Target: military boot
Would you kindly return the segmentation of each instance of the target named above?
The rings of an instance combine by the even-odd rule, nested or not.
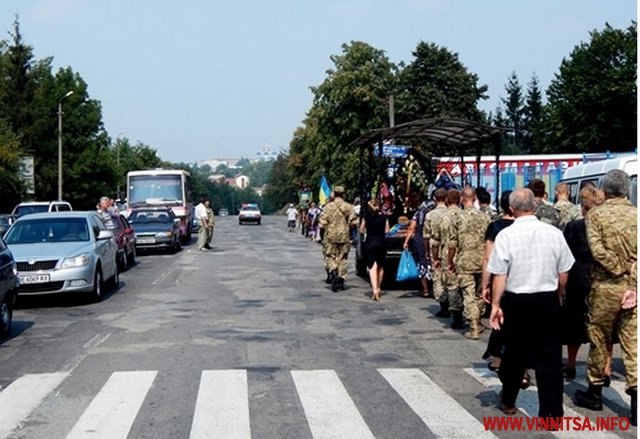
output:
[[[484,327],[481,325],[479,321],[474,320],[470,320],[469,322],[470,330],[464,334],[465,337],[472,340],[477,340],[480,338],[480,334],[484,331]]]
[[[325,280],[325,283],[328,284],[332,284],[332,283],[334,276],[334,272],[330,271],[327,268],[326,270],[327,276]]]
[[[436,317],[443,318],[449,318],[451,315],[449,309],[449,304],[447,300],[440,302],[440,310],[437,314],[436,312]]]
[[[587,408],[591,410],[598,411],[603,411],[602,394],[602,385],[595,385],[589,384],[588,391],[577,390],[574,398],[574,402],[577,406]]]
[[[453,329],[463,329],[464,327],[464,323],[462,313],[462,311],[451,311],[451,313],[453,317],[453,321],[451,325],[449,326]]]
[[[344,279],[337,276],[333,279],[331,288],[333,292],[337,292],[339,290],[344,290]]]
[[[630,411],[629,420],[630,424],[634,426],[637,426],[637,389],[638,388],[634,387],[627,390],[626,393],[630,395],[631,397],[631,407]]]

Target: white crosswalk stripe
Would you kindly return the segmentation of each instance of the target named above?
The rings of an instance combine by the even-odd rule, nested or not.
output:
[[[291,370],[284,379],[292,393],[297,393],[303,413],[301,419],[306,419],[312,437],[316,439],[333,438],[373,438],[382,432],[380,424],[369,426],[361,413],[371,416],[371,407],[360,406],[365,401],[395,401],[395,410],[412,411],[416,416],[411,434],[424,435],[428,430],[437,438],[496,438],[492,431],[485,431],[481,418],[487,416],[502,417],[498,410],[488,415],[485,407],[480,414],[467,407],[477,398],[477,394],[470,395],[465,402],[451,395],[431,378],[429,373],[417,368],[381,368],[370,372],[380,384],[375,388],[398,394],[391,398],[381,395],[361,395],[334,370]],[[125,371],[112,373],[92,400],[76,407],[77,423],[70,413],[69,423],[58,437],[63,437],[70,428],[67,439],[96,438],[123,439],[127,437],[145,405],[146,398],[158,378],[158,371]],[[260,426],[251,425],[249,376],[246,369],[204,370],[201,374],[190,426],[190,439],[217,438],[251,439],[253,429],[259,436]],[[57,373],[24,375],[0,391],[0,438],[22,433],[22,437],[29,437],[29,423],[38,425],[38,410],[46,414],[58,395],[73,383],[63,383],[70,373]],[[497,394],[501,389],[500,381],[495,374],[482,367],[459,369],[460,376],[467,374],[484,387]],[[538,402],[536,387],[532,387],[519,393],[517,408],[528,417],[537,416]],[[624,394],[623,381],[617,380],[612,388],[605,389],[603,396],[609,401],[628,408],[628,397]],[[592,431],[586,435],[590,438],[616,438],[620,432]],[[565,405],[565,417],[595,417],[591,412],[581,413]],[[575,437],[576,431],[562,431],[552,433],[559,438]],[[44,437],[41,423],[34,437]],[[178,403],[172,400],[167,405]]]
[[[516,404],[517,409],[530,417],[534,417],[538,416],[538,400],[537,389],[533,386],[519,392]],[[500,381],[496,374],[484,368],[465,368],[465,371],[485,386],[493,390],[496,394],[500,392],[502,386]],[[612,432],[600,431],[589,432],[589,438],[613,438],[618,436]],[[579,418],[584,416],[564,404],[564,417],[575,417]],[[571,438],[576,436],[576,432],[572,431],[553,432],[556,437],[567,438]]]
[[[473,438],[496,438],[491,432],[484,431],[484,426],[469,413],[454,399],[444,391],[419,369],[378,369],[382,375],[423,421],[431,431],[440,437]]]
[[[7,436],[10,432],[17,428],[22,421],[27,418],[32,411],[40,405],[47,395],[54,391],[69,374],[65,372],[55,373],[31,374],[22,376],[0,392],[0,438]]]
[[[133,371],[129,372],[115,372],[111,376],[68,435],[66,439],[87,438],[98,438],[111,439],[126,438],[138,412],[157,374],[157,371]]]
[[[245,370],[207,370],[202,373],[191,431],[190,439],[220,438],[247,439],[251,437],[249,409],[247,374]]]
[[[346,437],[353,438],[374,438],[373,434],[368,427],[336,373],[331,370],[311,370],[309,371],[292,371],[291,373],[309,424],[313,437],[317,439]]]

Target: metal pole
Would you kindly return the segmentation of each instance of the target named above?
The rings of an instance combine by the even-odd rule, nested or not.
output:
[[[394,95],[390,95],[389,98],[389,124],[390,128],[395,126],[395,110],[394,99]]]
[[[58,104],[58,200],[62,201],[63,191],[62,189],[63,185],[62,155],[62,114],[63,116],[62,107],[62,101],[74,93],[74,91],[69,91],[63,96],[59,99]]]
[[[60,99],[58,103],[58,200],[62,201],[62,189],[63,185],[62,166],[62,99]]]

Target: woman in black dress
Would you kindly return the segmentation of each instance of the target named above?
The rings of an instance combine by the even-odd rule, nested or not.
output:
[[[412,254],[417,263],[419,271],[419,277],[422,288],[422,297],[430,297],[428,281],[430,278],[430,269],[431,263],[427,254],[423,234],[424,225],[426,216],[435,206],[434,202],[423,201],[411,220],[407,234],[403,246],[405,250],[409,249],[411,243]]]
[[[386,215],[381,213],[380,208],[380,202],[376,199],[371,199],[368,203],[364,218],[360,225],[360,233],[366,235],[365,240],[364,247],[367,264],[372,290],[372,300],[379,301],[381,293],[381,288],[384,272],[384,264],[386,256],[385,236],[389,231],[389,223]]]
[[[591,286],[590,275],[593,263],[593,258],[589,248],[586,233],[585,218],[568,222],[565,228],[564,235],[568,245],[576,261],[570,270],[565,292],[565,299],[562,309],[562,341],[567,347],[567,362],[563,370],[565,378],[572,379],[576,376],[575,364],[580,345],[588,342],[585,317],[588,312],[586,298],[590,291]],[[604,203],[604,192],[592,186],[587,186],[580,191],[582,213],[584,217],[590,209]]]

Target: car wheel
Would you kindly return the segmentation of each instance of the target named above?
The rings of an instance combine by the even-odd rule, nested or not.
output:
[[[239,221],[238,224],[241,225],[243,224],[242,221]]]
[[[131,250],[129,254],[127,255],[128,265],[130,266],[134,266],[136,262],[136,249],[134,244],[132,247],[131,245]]]
[[[8,292],[5,296],[4,301],[0,305],[0,337],[5,337],[9,336],[11,329],[13,312],[12,299],[12,293]]]
[[[261,225],[261,221],[259,221],[258,220],[257,225]]]
[[[119,273],[120,271],[117,264],[116,263],[115,271],[113,275],[109,280],[109,285],[110,289],[115,289],[118,287],[119,283]]]
[[[123,272],[127,270],[128,262],[128,258],[126,254],[126,250],[125,250],[122,255],[122,256],[118,258],[117,264],[118,266],[118,270]]]
[[[95,302],[100,302],[102,299],[102,295],[104,284],[102,272],[99,266],[96,270],[94,277],[93,297],[92,297]]]

